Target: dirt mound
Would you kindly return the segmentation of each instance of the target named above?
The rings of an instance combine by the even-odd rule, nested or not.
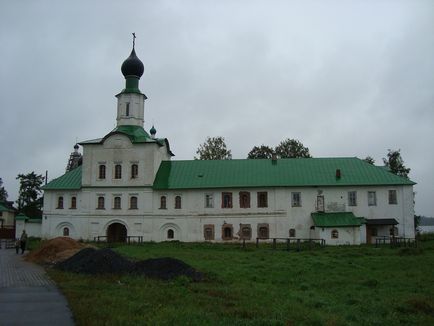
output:
[[[66,271],[88,274],[116,274],[127,273],[134,269],[134,264],[113,251],[109,249],[102,249],[98,250],[91,248],[85,248],[80,251],[68,259],[56,265],[56,268]]]
[[[29,253],[25,258],[27,260],[32,262],[41,263],[56,263],[67,258],[72,256],[86,246],[68,237],[58,237],[53,239],[43,242],[40,248]]]
[[[98,274],[111,274],[132,273],[139,275],[166,280],[169,280],[179,276],[186,276],[190,278],[194,281],[202,281],[203,275],[187,264],[180,260],[168,257],[164,258],[150,259],[136,262],[132,262],[124,258],[110,249],[103,249],[97,250],[93,248],[84,248],[71,257],[57,264],[55,268],[65,271],[95,275]]]
[[[190,278],[195,281],[201,281],[203,278],[203,274],[197,271],[189,265],[184,262],[180,260],[168,257],[161,258],[151,259],[140,261],[135,264],[135,268],[134,272],[138,274],[144,275],[149,277],[162,279],[167,280],[172,279],[179,276],[186,276]]]

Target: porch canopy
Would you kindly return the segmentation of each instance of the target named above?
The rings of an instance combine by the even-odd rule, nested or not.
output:
[[[366,223],[368,226],[372,226],[377,225],[379,226],[384,225],[395,225],[399,224],[397,220],[393,218],[384,218],[380,219],[366,219]]]
[[[342,227],[359,226],[364,223],[364,217],[357,217],[351,212],[317,212],[315,213],[311,213],[311,216],[314,222],[315,227]]]

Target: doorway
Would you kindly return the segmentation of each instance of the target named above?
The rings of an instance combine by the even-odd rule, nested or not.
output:
[[[125,226],[123,224],[119,223],[112,223],[107,229],[107,241],[110,242],[126,242],[127,238],[127,230]]]

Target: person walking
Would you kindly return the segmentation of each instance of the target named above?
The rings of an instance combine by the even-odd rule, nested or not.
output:
[[[23,254],[26,248],[27,238],[28,238],[27,234],[25,230],[23,230],[23,231],[20,238],[21,254]]]

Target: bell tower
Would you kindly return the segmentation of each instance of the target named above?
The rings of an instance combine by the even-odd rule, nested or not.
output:
[[[147,98],[145,94],[141,93],[139,86],[139,81],[144,71],[144,66],[140,59],[137,56],[135,52],[135,33],[133,33],[133,47],[130,56],[122,63],[121,70],[122,73],[125,78],[125,88],[118,94],[116,96],[118,100],[117,107],[117,126],[138,126],[143,127],[144,121],[144,102]]]

